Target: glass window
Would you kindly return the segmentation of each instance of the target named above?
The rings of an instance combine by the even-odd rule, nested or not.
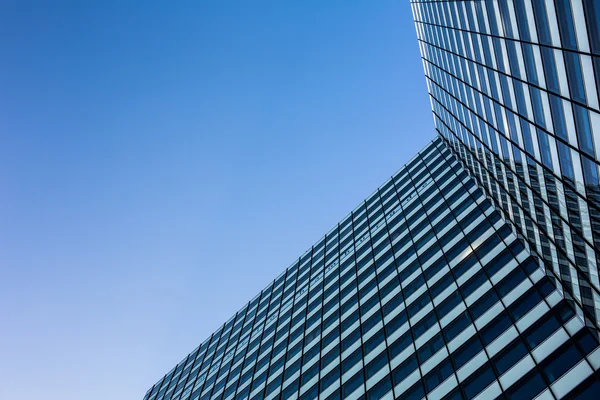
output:
[[[403,301],[403,297],[402,292],[399,292],[383,306],[382,309],[384,316],[388,315],[398,307]]]
[[[536,397],[540,392],[546,388],[546,384],[538,371],[534,370],[516,383],[505,393],[508,399],[513,400],[528,399],[532,399]]]
[[[514,0],[515,10],[515,14],[517,18],[519,32],[521,40],[527,41],[531,41],[527,19],[527,14],[524,2],[524,0]]]
[[[321,378],[320,383],[323,390],[329,387],[330,386],[334,383],[339,382],[340,374],[340,368],[338,367],[334,367],[328,374]]]
[[[445,266],[447,265],[443,257],[440,257],[429,266],[423,273],[425,277],[426,281],[430,279]]]
[[[445,253],[448,260],[452,260],[459,255],[466,249],[469,247],[469,243],[466,239],[462,239],[457,243],[450,249]],[[449,231],[445,238],[447,237],[448,242],[456,238],[460,233],[460,227],[457,225]],[[443,242],[442,245],[446,245]]]
[[[318,389],[318,383],[315,383],[312,387],[302,394],[299,398],[299,400],[312,400],[318,397],[319,390]],[[262,396],[256,399],[257,400],[262,399]]]
[[[414,354],[409,357],[392,371],[392,377],[394,385],[396,385],[401,382],[416,369],[418,365],[417,358],[415,354]]]
[[[556,142],[558,151],[560,165],[562,174],[568,178],[572,181],[574,181],[574,176],[573,167],[570,150],[568,146],[561,142],[558,141]]]
[[[373,387],[367,391],[367,400],[378,400],[383,398],[392,388],[391,377],[387,376],[383,379]]]
[[[512,30],[511,20],[510,15],[508,8],[510,4],[508,2],[500,1],[495,4],[499,5],[502,24],[506,37],[514,38]]]
[[[362,348],[360,347],[354,351],[347,357],[342,361],[342,374],[346,373],[348,371],[358,363],[362,358]]]
[[[439,315],[446,315],[461,302],[461,298],[459,294],[455,291],[450,295],[441,303],[435,308],[438,310]]]
[[[483,270],[480,270],[474,275],[466,282],[461,286],[461,290],[465,299],[469,296],[487,280],[486,276]]]
[[[384,340],[384,331],[385,330],[381,329],[366,341],[363,346],[365,354],[369,353],[382,343]]]
[[[495,365],[499,374],[501,375],[512,367],[527,354],[527,349],[520,338],[518,338],[512,343],[508,346],[499,354],[494,357],[493,362]]]
[[[360,329],[356,328],[352,333],[342,340],[342,351],[346,350],[353,345],[356,341],[360,339],[361,334],[360,333]]]
[[[389,336],[395,332],[395,331],[407,322],[407,318],[406,311],[404,310],[401,312],[395,317],[386,324],[385,323],[385,328],[387,336]]]
[[[297,378],[286,387],[284,389],[282,392],[282,398],[291,398],[297,391],[298,390],[299,378]]]
[[[357,322],[359,321],[359,311],[357,310],[351,314],[343,320],[341,325],[342,327],[342,331],[346,331],[348,329]]]
[[[551,169],[553,168],[551,153],[547,134],[539,128],[536,129],[542,161],[545,166]]]
[[[511,272],[496,285],[499,294],[503,297],[509,293],[520,283],[527,278],[523,271],[519,267]]]
[[[458,369],[464,365],[478,353],[483,349],[483,348],[479,339],[477,336],[473,337],[452,354],[452,357],[455,363],[456,368]]]
[[[537,124],[546,129],[546,124],[543,106],[541,96],[541,91],[534,87],[530,87],[530,95],[532,102],[535,121]]]
[[[437,320],[434,309],[430,312],[412,327],[412,331],[415,337],[415,338],[420,336],[428,330],[432,326],[436,324]]]
[[[322,362],[323,368],[332,362],[340,360],[339,359],[340,352],[340,348],[339,344],[337,344],[326,354],[322,357]]]
[[[555,381],[583,358],[572,342],[569,342],[553,353],[540,364],[540,366],[550,383]]]
[[[484,257],[487,254],[501,242],[501,241],[500,237],[496,234],[494,234],[478,247],[475,251],[476,255],[480,258]]]
[[[549,90],[555,93],[560,93],[560,88],[559,84],[555,58],[553,49],[548,47],[541,47],[541,51],[542,59],[546,81],[547,86]]]
[[[501,269],[510,261],[511,261],[513,257],[510,248],[506,248],[501,252],[492,260],[485,265],[484,268],[491,277],[497,273]]]
[[[443,361],[424,377],[424,381],[427,393],[431,392],[435,388],[453,373],[453,369],[450,361],[448,358]]]
[[[551,278],[546,276],[546,277],[542,278],[542,280],[536,283],[536,286],[543,297],[547,296],[554,291],[556,287],[555,284]]]
[[[595,162],[583,155],[581,157],[582,168],[583,166],[584,178],[585,184],[592,187],[598,186],[599,182],[599,178],[598,173],[597,166]]]
[[[444,346],[444,341],[441,332],[437,334],[420,348],[417,353],[420,361],[420,363],[424,363],[428,359]]]
[[[553,120],[554,130],[557,136],[565,140],[568,140],[566,129],[566,125],[562,101],[560,98],[551,94],[549,95],[550,105]]]
[[[342,387],[342,395],[344,398],[347,397],[362,385],[364,381],[363,370],[359,371],[345,383]]]
[[[403,400],[420,400],[425,394],[422,383],[419,381],[404,393],[400,395]]]
[[[519,320],[523,316],[530,310],[536,306],[541,300],[541,297],[537,291],[533,288],[511,305],[508,310],[515,320]]]
[[[466,327],[470,325],[471,321],[467,311],[464,311],[443,329],[443,332],[448,342],[452,340],[462,332]]]
[[[464,274],[467,271],[474,265],[477,263],[477,259],[475,255],[475,253],[470,253],[469,255],[453,268],[456,278],[458,278]]]
[[[368,379],[375,375],[376,373],[388,363],[388,359],[386,351],[384,351],[376,357],[370,362],[365,366],[366,378]]]
[[[565,300],[560,303],[555,308],[558,318],[561,322],[561,323],[565,323],[572,318],[575,314],[574,310],[573,309]]]
[[[363,322],[362,326],[363,334],[364,334],[379,323],[382,319],[381,313],[380,311],[376,311],[373,315]],[[377,295],[375,295],[374,298],[377,299]]]
[[[446,273],[443,277],[434,284],[430,289],[431,296],[434,298],[440,294],[440,293],[446,289],[451,286],[454,281],[451,274],[450,273]]]
[[[443,398],[445,400],[464,400],[464,398],[459,388],[457,388],[455,389]]]
[[[567,76],[569,84],[571,96],[576,101],[584,103],[586,102],[586,98],[583,78],[581,68],[580,62],[578,54],[573,52],[566,51],[563,52],[566,64],[567,72]]]
[[[407,310],[409,318],[413,317],[431,301],[430,296],[428,292],[425,292],[409,305]]]
[[[600,381],[597,376],[593,375],[587,379],[564,398],[570,400],[596,400],[600,391]]]
[[[484,345],[488,345],[499,336],[507,329],[512,325],[512,323],[507,313],[504,311],[493,320],[484,327],[480,332]]]
[[[303,357],[305,363],[320,353],[320,347],[319,343],[315,343],[317,344],[313,346],[312,347],[305,351],[305,353]],[[268,358],[267,357],[266,362],[268,362]],[[257,369],[259,368],[258,366]]]
[[[412,332],[408,331],[399,338],[393,343],[389,347],[390,356],[393,358],[410,346],[412,347],[412,340],[411,333]]]
[[[556,319],[552,314],[547,314],[544,318],[540,319],[536,324],[528,329],[523,336],[525,340],[532,349],[543,342],[547,338],[560,327],[559,323]]]
[[[563,47],[573,50],[577,50],[577,44],[574,25],[572,16],[572,12],[571,5],[569,0],[555,0],[556,8],[556,13],[558,18],[559,28],[560,33]]]
[[[319,369],[319,363],[317,362],[309,368],[302,373],[301,378],[301,385],[308,383],[311,379],[317,375],[318,375]]]
[[[591,156],[594,156],[594,149],[589,119],[588,112],[585,108],[574,104],[573,107],[577,131],[577,135],[580,147],[582,151]]]
[[[419,263],[417,259],[400,271],[399,276],[401,281],[403,281],[407,278],[415,271],[419,268]],[[406,259],[413,255],[413,251],[409,249],[409,252],[405,253]],[[401,259],[400,263],[398,259],[397,262],[400,266],[404,261],[407,261]]]
[[[467,399],[472,399],[490,384],[494,381],[495,377],[491,367],[489,365],[485,365],[485,366],[471,375],[462,385],[462,386],[467,397]]]
[[[548,22],[546,9],[544,1],[533,1],[532,3],[538,34],[538,38],[540,43],[548,45],[552,44]]]
[[[600,6],[596,0],[583,0],[584,10],[585,8],[585,14],[589,37],[592,50],[592,53],[600,54]]]
[[[574,339],[580,348],[586,356],[588,354],[598,347],[598,339],[597,334],[592,334],[588,328],[584,328],[575,335]]]

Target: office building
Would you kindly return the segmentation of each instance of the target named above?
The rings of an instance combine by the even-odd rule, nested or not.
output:
[[[494,398],[503,392],[512,398],[525,398],[536,391],[559,397],[571,391],[600,366],[600,350],[593,330],[585,326],[578,304],[567,300],[554,277],[547,274],[539,258],[532,256],[527,242],[517,238],[514,225],[508,224],[442,138],[437,138],[286,270],[278,278],[147,392],[146,399],[316,399],[443,398]]]
[[[600,193],[598,179],[598,165],[600,158],[600,117],[597,80],[600,76],[600,3],[593,0],[495,0],[489,1],[412,2],[412,8],[437,130],[462,158],[466,165],[477,177],[479,183],[504,211],[533,249],[550,267],[551,272],[566,285],[565,290],[585,307],[587,318],[596,321],[600,310],[598,269],[600,258]]]
[[[484,0],[476,1],[411,1],[437,133],[434,140],[301,256],[258,295],[147,391],[144,400],[315,399],[598,399],[600,358],[598,335],[599,299],[600,190],[597,179],[600,156],[600,121],[597,82],[600,77],[600,5],[591,0]]]

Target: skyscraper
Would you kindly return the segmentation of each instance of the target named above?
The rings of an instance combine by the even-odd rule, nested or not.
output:
[[[442,135],[477,178],[479,183],[501,208],[531,245],[534,252],[545,261],[551,273],[565,283],[565,290],[585,308],[588,319],[597,320],[600,310],[598,267],[600,260],[600,197],[598,174],[600,155],[600,111],[597,81],[600,77],[600,4],[594,0],[496,0],[492,1],[455,1],[447,2],[413,1],[412,6],[437,131]]]
[[[600,7],[591,0],[494,0],[486,1],[413,1],[412,6],[438,136],[434,140],[298,259],[241,310],[147,391],[144,400],[271,399],[495,399],[530,399],[595,398],[599,387],[600,350],[598,338],[599,295],[600,191],[598,183],[600,120],[596,79],[600,79],[600,36],[598,29]]]

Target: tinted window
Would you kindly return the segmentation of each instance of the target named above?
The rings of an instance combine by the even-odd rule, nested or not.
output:
[[[392,389],[392,385],[390,377],[386,375],[386,377],[373,387],[367,391],[367,400],[377,400],[381,399],[385,395]]]
[[[450,361],[451,360],[447,359],[443,361],[424,377],[425,388],[428,393],[430,392],[453,373],[453,369]]]
[[[445,327],[443,331],[447,341],[451,341],[453,339],[468,326],[471,322],[470,318],[467,312],[465,311],[462,313],[449,324]]]
[[[423,386],[421,382],[418,382],[414,385],[404,393],[403,393],[399,396],[404,400],[419,400],[423,397],[425,393],[424,394]]]
[[[388,358],[385,350],[369,363],[365,368],[366,375],[367,379],[373,376],[382,368],[388,363]]]
[[[353,392],[360,386],[362,385],[364,380],[363,373],[362,371],[358,371],[358,373],[356,374],[345,383],[342,387],[342,393],[343,397],[347,397]]]
[[[410,331],[408,331],[399,338],[393,343],[389,347],[390,356],[393,358],[410,346],[412,346],[412,339]]]
[[[559,324],[555,317],[551,314],[547,314],[544,318],[540,320],[533,326],[524,334],[524,339],[532,349],[541,343],[553,333],[559,326]]]
[[[362,349],[359,347],[346,358],[342,361],[342,374],[347,372],[348,371],[359,362],[362,358]]]
[[[586,355],[598,347],[598,339],[597,334],[592,334],[588,328],[585,328],[576,334],[574,338],[576,342],[584,353]]]
[[[506,312],[502,312],[502,313],[484,327],[480,332],[483,342],[486,345],[490,344],[494,340],[507,329],[512,325],[511,321]]]
[[[420,348],[418,351],[418,356],[421,364],[428,359],[440,349],[444,346],[444,342],[441,332],[437,334]]]
[[[486,364],[486,366],[472,374],[472,376],[463,383],[462,386],[467,397],[467,399],[472,399],[490,384],[495,378],[494,374],[490,366]]]
[[[473,304],[469,307],[475,320],[479,318],[482,315],[498,301],[498,297],[495,292],[490,290],[479,299]]]
[[[394,385],[396,385],[401,382],[411,373],[416,369],[418,364],[417,362],[417,358],[415,354],[413,354],[403,362],[395,368],[392,372],[392,377]]]
[[[365,354],[367,354],[373,350],[384,341],[384,331],[385,330],[381,329],[365,342],[363,347],[364,347]]]
[[[569,343],[563,346],[552,354],[540,365],[547,378],[551,383],[555,381],[578,362],[582,357],[571,341]]]
[[[512,367],[527,354],[527,350],[521,339],[517,339],[516,341],[512,343],[499,354],[495,357],[493,361],[500,375],[507,371]]]
[[[546,388],[546,384],[540,374],[535,370],[523,378],[515,384],[505,393],[508,399],[520,400],[521,399],[532,399],[536,397],[540,392]]]
[[[472,358],[483,349],[482,345],[477,336],[475,336],[468,341],[452,354],[452,357],[455,362],[456,368],[458,369],[464,365]]]
[[[508,311],[513,317],[516,320],[520,319],[523,316],[530,310],[537,305],[541,299],[541,297],[537,291],[533,288],[530,290],[518,300],[510,306]]]

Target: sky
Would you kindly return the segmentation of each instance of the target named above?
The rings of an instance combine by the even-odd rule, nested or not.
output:
[[[0,5],[0,318],[0,399],[122,400],[141,399],[148,389],[430,141],[434,138],[432,117],[408,0],[323,0],[183,1],[176,2],[107,0],[39,2],[7,0]]]

